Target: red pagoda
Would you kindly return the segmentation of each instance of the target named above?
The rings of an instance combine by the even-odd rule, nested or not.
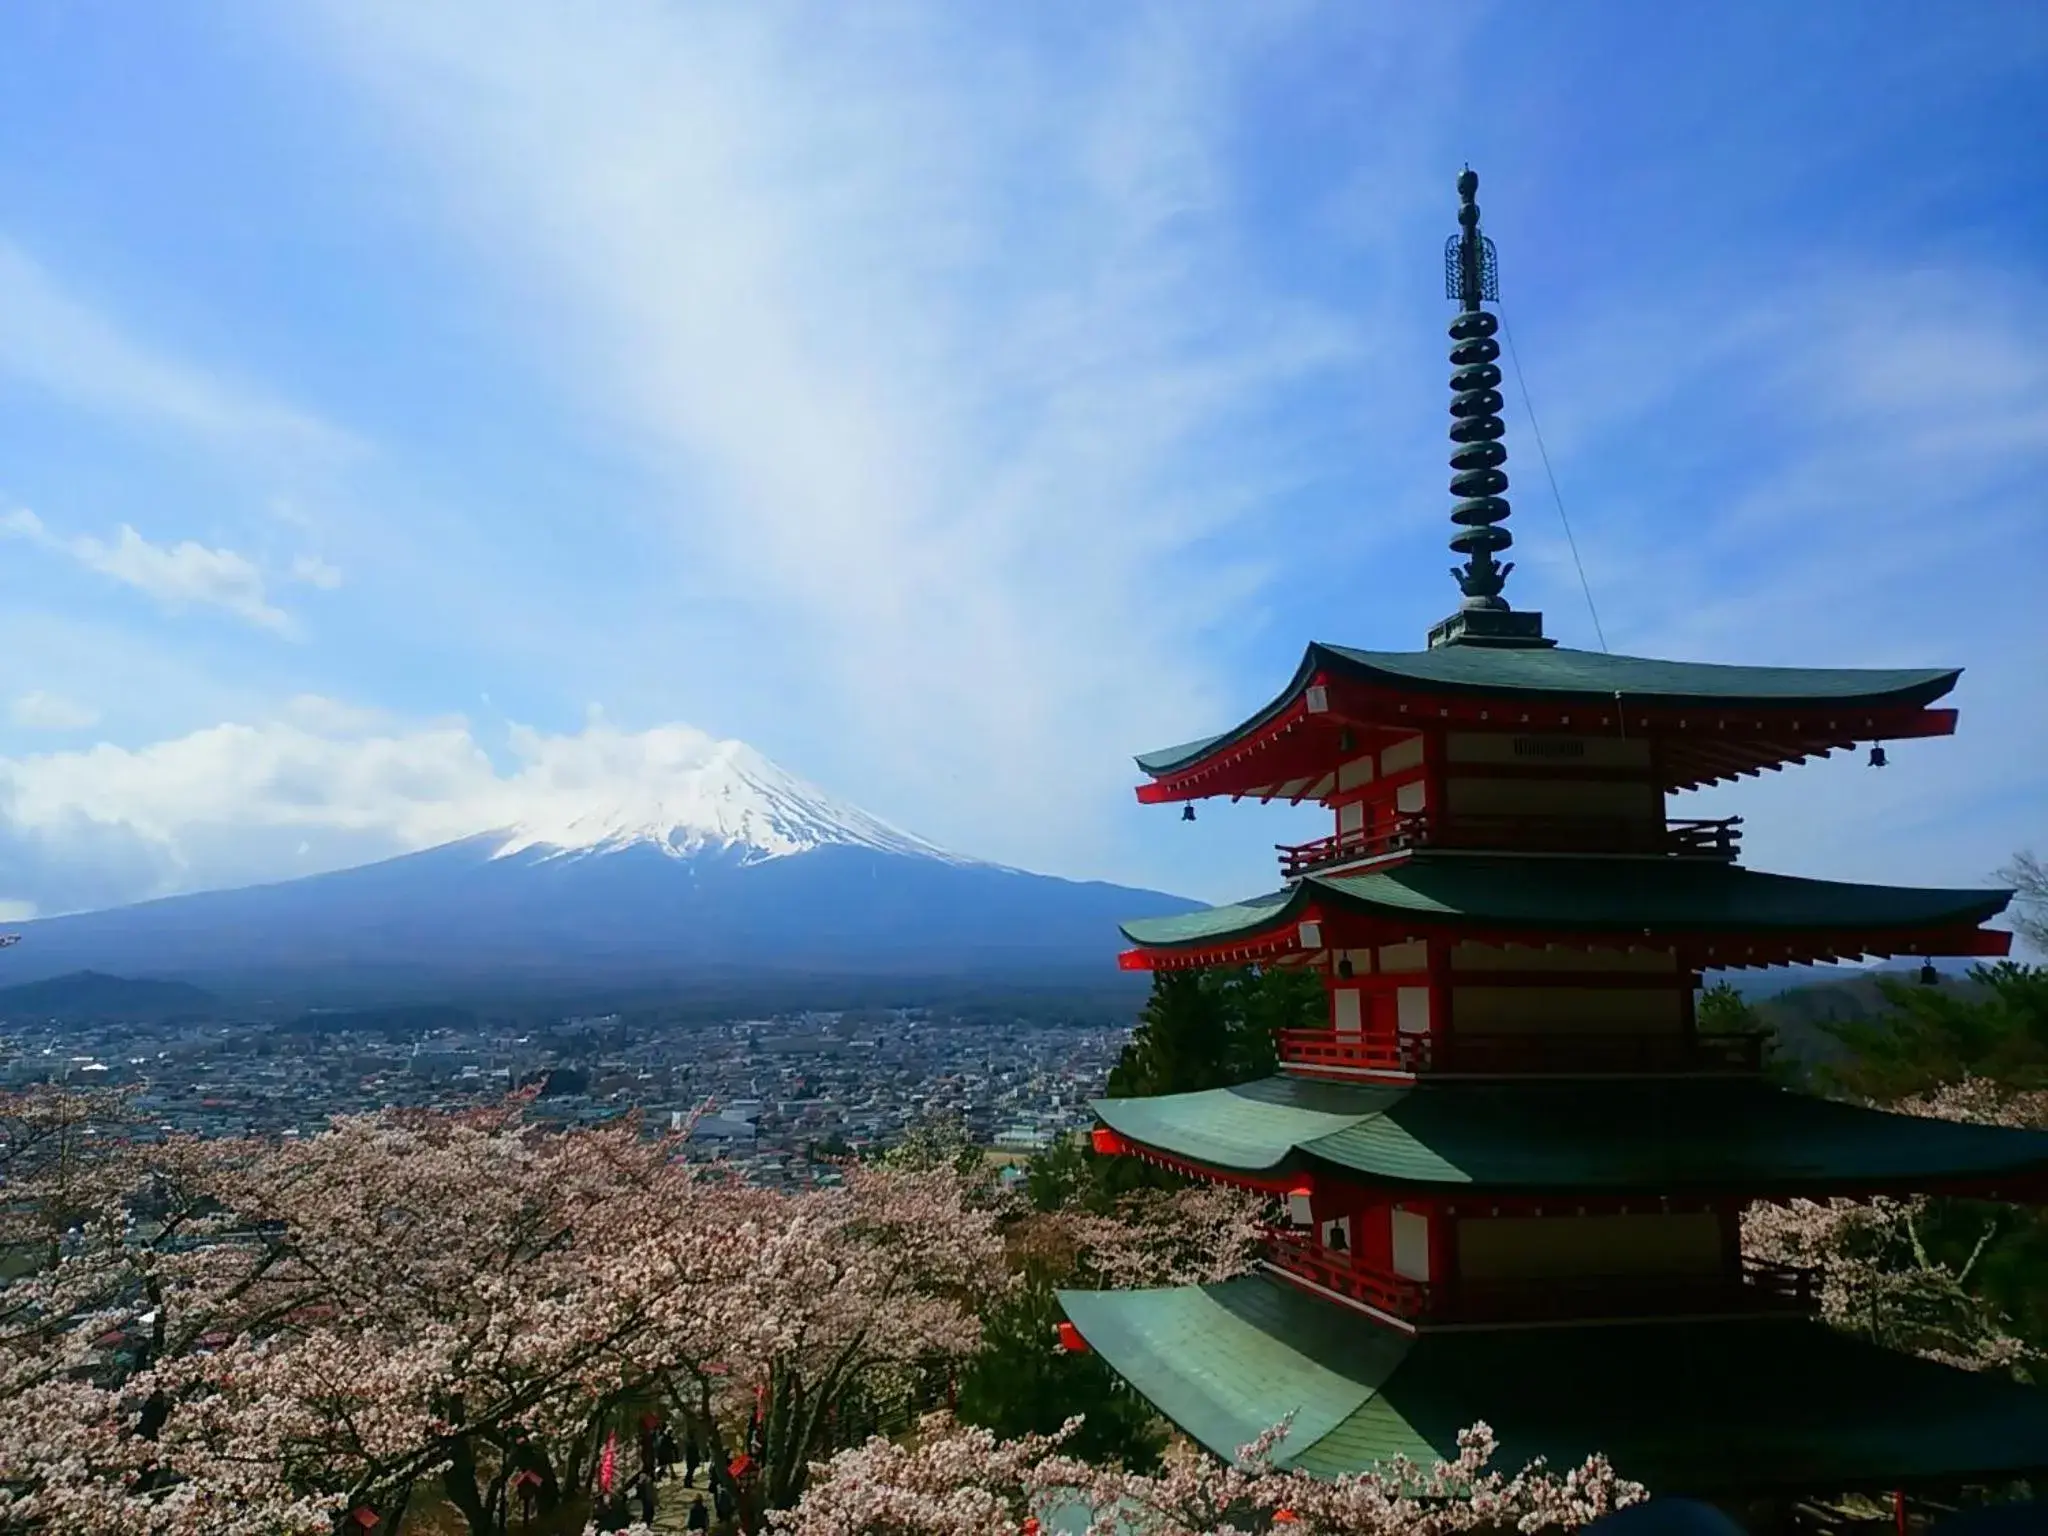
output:
[[[2029,1202],[2048,1197],[2048,1135],[1892,1115],[1770,1087],[1757,1037],[1700,1032],[1694,1006],[1703,971],[1868,956],[2001,956],[2010,936],[1984,928],[2011,893],[1856,885],[1756,872],[1739,863],[1738,821],[1672,818],[1673,794],[1868,744],[1953,733],[1955,672],[1759,668],[1659,661],[1561,648],[1502,598],[1509,535],[1493,263],[1469,169],[1459,178],[1461,232],[1448,243],[1454,537],[1463,603],[1412,653],[1315,644],[1274,702],[1220,735],[1139,758],[1146,804],[1221,796],[1321,803],[1333,814],[1330,835],[1279,851],[1283,888],[1233,905],[1125,925],[1130,970],[1261,964],[1313,969],[1329,995],[1325,1026],[1282,1034],[1278,1075],[1227,1090],[1097,1102],[1096,1147],[1276,1197],[1287,1212],[1252,1277],[1164,1291],[1061,1293],[1073,1330],[1167,1417],[1223,1457],[1288,1418],[1278,1462],[1333,1476],[1386,1459],[1455,1457],[1458,1430],[1485,1420],[1511,1466],[1538,1455],[1568,1465],[1597,1450],[1658,1492],[1730,1493],[1947,1481],[2048,1470],[2048,1392],[1871,1347],[1817,1321],[1817,1276],[1745,1258],[1738,1219],[1750,1201],[1940,1193]]]

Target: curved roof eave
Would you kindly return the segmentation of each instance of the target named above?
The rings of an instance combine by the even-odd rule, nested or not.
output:
[[[1237,902],[1161,918],[1135,919],[1119,924],[1119,931],[1133,944],[1145,948],[1199,945],[1236,935],[1257,933],[1285,924],[1306,904],[1311,882],[1303,880],[1285,890]]]
[[[1269,1276],[1251,1275],[1206,1286],[1142,1291],[1059,1291],[1060,1304],[1088,1344],[1120,1376],[1189,1435],[1226,1460],[1278,1422],[1289,1423],[1275,1462],[1326,1478],[1361,1472],[1400,1456],[1421,1464],[1456,1458],[1458,1431],[1481,1419],[1499,1435],[1498,1465],[1518,1466],[1537,1456],[1567,1467],[1596,1452],[1663,1494],[1724,1495],[1828,1486],[1883,1488],[2033,1473],[2048,1461],[2048,1395],[2033,1387],[1882,1349],[1813,1321],[1731,1318],[1709,1326],[1680,1322],[1426,1333],[1418,1337],[1360,1324],[1359,1313]]]
[[[1291,705],[1318,671],[1335,671],[1391,691],[1469,696],[1511,694],[1532,699],[1606,700],[1617,692],[1668,707],[1832,705],[1840,710],[1924,707],[1953,690],[1962,669],[1843,669],[1755,667],[1659,660],[1557,648],[1536,650],[1448,646],[1421,652],[1372,652],[1317,641],[1310,644],[1291,682],[1271,702],[1235,726],[1215,735],[1136,756],[1137,767],[1155,779],[1184,771],[1220,749],[1253,734]]]
[[[1872,1109],[1791,1093],[1749,1080],[1398,1084],[1337,1083],[1282,1074],[1229,1088],[1090,1103],[1098,1118],[1128,1142],[1198,1167],[1257,1178],[1308,1170],[1384,1186],[1436,1191],[1659,1193],[1761,1189],[1803,1193],[2011,1182],[2030,1186],[2048,1176],[2048,1133],[1961,1124]]]
[[[1219,748],[1251,734],[1287,708],[1307,688],[1309,680],[1328,658],[1329,648],[1313,641],[1307,648],[1292,680],[1272,701],[1238,725],[1209,737],[1135,756],[1134,761],[1142,771],[1156,778],[1176,772],[1201,760]]]
[[[1705,861],[1521,858],[1511,855],[1432,856],[1424,852],[1378,870],[1305,876],[1283,892],[1164,918],[1135,919],[1119,926],[1128,941],[1143,948],[1170,949],[1247,939],[1282,927],[1313,899],[1324,909],[1415,924],[1486,925],[1561,932],[1618,932],[1653,928],[1662,933],[1795,935],[1822,933],[1909,933],[1981,925],[2007,908],[2013,892],[2000,889],[1940,889],[1859,885],[1778,875]]]

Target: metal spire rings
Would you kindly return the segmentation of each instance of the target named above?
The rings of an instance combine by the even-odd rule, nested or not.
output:
[[[1499,299],[1494,244],[1480,233],[1476,174],[1467,166],[1458,179],[1460,233],[1446,243],[1446,296],[1459,301],[1462,309],[1449,328],[1452,361],[1451,492],[1459,498],[1450,515],[1457,528],[1449,543],[1467,562],[1451,570],[1464,596],[1464,610],[1506,610],[1509,606],[1500,594],[1514,564],[1497,562],[1495,556],[1513,543],[1505,524],[1511,505],[1501,494],[1506,488],[1503,406],[1496,317],[1480,306]]]

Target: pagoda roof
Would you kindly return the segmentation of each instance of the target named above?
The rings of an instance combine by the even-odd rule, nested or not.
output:
[[[1561,1472],[1597,1452],[1657,1494],[1867,1486],[1990,1474],[2021,1474],[2048,1466],[2048,1392],[1884,1350],[1807,1321],[1751,1320],[1400,1334],[1279,1280],[1255,1275],[1210,1286],[1147,1291],[1058,1293],[1069,1319],[1104,1361],[1188,1434],[1225,1459],[1292,1414],[1275,1462],[1325,1477],[1360,1471],[1400,1455],[1422,1463],[1456,1459],[1458,1431],[1483,1420],[1499,1438],[1495,1465],[1511,1473],[1539,1455]]]
[[[1432,928],[1479,933],[1541,933],[1778,940],[1820,935],[1880,945],[1887,936],[1977,938],[1976,926],[2005,909],[2012,893],[1993,889],[1939,889],[1851,884],[1758,872],[1711,860],[1421,852],[1353,872],[1307,875],[1281,891],[1222,906],[1121,924],[1123,934],[1144,951],[1213,949],[1278,935],[1304,921],[1358,919],[1398,936],[1417,935]],[[1890,951],[1978,953],[1980,948],[1944,949],[1914,942]],[[1826,953],[1865,953],[1853,944],[1822,946]],[[1740,942],[1716,963],[1740,964]],[[1322,947],[1298,941],[1281,949]]]
[[[1313,1173],[1437,1193],[1613,1195],[1880,1193],[1946,1187],[1980,1190],[2038,1188],[2048,1176],[2048,1133],[1966,1124],[1875,1110],[1781,1090],[1753,1079],[1691,1078],[1354,1083],[1280,1075],[1233,1087],[1157,1097],[1096,1100],[1092,1110],[1117,1136],[1196,1170],[1268,1183]]]
[[[1319,642],[1310,645],[1287,688],[1261,710],[1226,731],[1137,756],[1137,766],[1156,780],[1189,774],[1229,747],[1256,745],[1256,739],[1304,716],[1309,689],[1334,686],[1353,702],[1355,713],[1412,728],[1425,722],[1422,700],[1454,705],[1490,703],[1539,711],[1606,709],[1648,710],[1645,727],[1676,714],[1734,716],[1736,725],[1766,725],[1777,739],[1759,754],[1685,761],[1682,783],[1702,782],[1872,739],[1944,733],[1953,727],[1953,714],[1930,717],[1925,706],[1953,690],[1961,669],[1865,669],[1758,667],[1660,660],[1562,648],[1447,645],[1414,653],[1369,651]],[[1185,788],[1191,794],[1244,792],[1212,784]],[[1439,717],[1473,713],[1445,708]],[[1761,712],[1769,721],[1746,721]]]

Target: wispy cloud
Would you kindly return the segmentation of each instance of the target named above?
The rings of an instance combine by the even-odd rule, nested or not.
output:
[[[1624,290],[1568,337],[1533,380],[1609,638],[1619,651],[1760,664],[1964,666],[1959,739],[1894,745],[1884,773],[1847,757],[1709,792],[1696,813],[1745,815],[1750,855],[1764,865],[1815,867],[1845,878],[1984,884],[2030,832],[2027,808],[2048,804],[2048,703],[2037,677],[2048,648],[2048,611],[2009,596],[2048,556],[2048,527],[2037,490],[2048,471],[2048,297],[2026,273],[1967,265],[1886,267],[1845,257],[1761,283],[1730,263],[1648,296]],[[1535,489],[1517,504],[1518,547],[1557,622],[1581,630],[1582,605],[1546,494]],[[1992,316],[1983,312],[1983,291],[2009,292],[2016,302]],[[1648,373],[1630,358],[1658,358]]]
[[[235,551],[209,547],[187,539],[171,546],[152,543],[124,523],[111,541],[91,535],[59,535],[28,509],[16,509],[0,517],[0,532],[24,539],[50,551],[66,555],[88,569],[144,593],[174,612],[197,607],[216,607],[258,627],[286,635],[294,633],[291,617],[268,601],[263,573],[255,563]]]
[[[308,554],[301,554],[294,559],[290,568],[290,574],[293,580],[323,590],[333,590],[341,587],[343,575],[339,568],[320,557]]]
[[[71,290],[19,245],[0,236],[0,374],[10,374],[79,407],[262,451],[329,459],[354,453],[358,446],[347,432],[150,344],[85,297]]]
[[[334,49],[440,176],[461,239],[486,246],[523,290],[547,295],[547,329],[527,342],[646,449],[674,489],[670,557],[690,590],[745,609],[752,673],[787,695],[861,771],[1008,856],[1045,855],[1049,836],[1085,863],[1128,745],[1183,730],[1189,699],[1230,707],[1197,638],[1240,614],[1269,574],[1253,540],[1232,555],[1222,543],[1288,475],[1289,412],[1360,345],[1350,322],[1271,285],[1250,256],[1227,138],[1232,60],[1287,25],[1154,8],[1065,37],[975,36],[949,14],[624,5],[579,12],[409,5],[333,8]]]
[[[1821,767],[1740,787],[1759,863],[1868,878],[1979,879],[2040,815],[2048,739],[2036,669],[2048,639],[2029,579],[2046,558],[2042,247],[2009,187],[2039,99],[2012,20],[1847,30],[1840,48],[1809,49],[1766,1],[1624,24],[1594,11],[1323,6],[736,7],[653,0],[570,7],[334,0],[279,12],[280,71],[304,66],[321,109],[248,163],[200,129],[180,150],[219,173],[252,238],[207,243],[108,176],[91,187],[108,239],[186,290],[175,327],[37,230],[0,249],[0,381],[80,409],[5,449],[18,496],[40,507],[92,508],[99,539],[36,535],[129,591],[239,615],[251,630],[132,623],[124,601],[95,634],[93,605],[0,604],[12,650],[67,659],[9,684],[94,700],[141,776],[187,772],[170,743],[213,721],[276,719],[319,738],[411,739],[415,728],[283,696],[312,687],[419,716],[487,694],[524,718],[561,722],[592,695],[639,723],[687,717],[739,735],[921,834],[1006,862],[1229,896],[1268,876],[1282,812],[1224,811],[1173,837],[1132,812],[1125,753],[1221,726],[1267,698],[1307,637],[1412,645],[1448,605],[1438,252],[1461,158],[1480,169],[1515,333],[1611,639],[1630,651],[1756,663],[1966,663],[1964,739],[1899,747],[1886,774]],[[1543,606],[1568,644],[1593,642],[1510,377],[1518,603]],[[219,473],[347,452],[291,398],[380,425],[350,516],[324,475]],[[122,893],[162,882],[162,846],[77,815],[52,880],[97,858]],[[256,871],[260,826],[232,859],[190,830],[173,839],[194,871]],[[280,610],[319,603],[326,648],[265,645]],[[339,831],[268,846],[278,873],[333,856]],[[257,247],[308,253],[288,283],[239,262]],[[217,75],[225,123],[279,110]],[[316,208],[250,194],[284,175],[321,188]],[[204,529],[196,546],[104,533],[124,515],[141,530]],[[79,130],[60,106],[41,127],[57,147]],[[264,338],[262,369],[233,367],[244,336]],[[411,844],[378,820],[363,852]],[[93,132],[146,132],[114,111]]]
[[[42,690],[31,690],[15,697],[9,704],[9,719],[17,726],[28,730],[58,732],[81,730],[96,724],[100,717],[97,709],[60,695]]]

